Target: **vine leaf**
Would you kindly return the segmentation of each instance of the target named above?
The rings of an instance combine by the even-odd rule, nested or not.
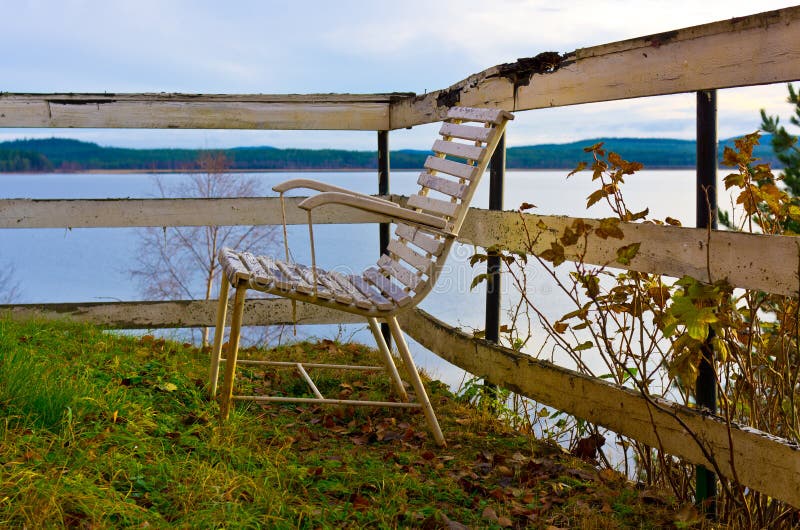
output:
[[[621,247],[617,250],[617,256],[616,261],[623,265],[630,265],[631,260],[638,254],[640,247],[641,243],[637,242],[632,244]]]

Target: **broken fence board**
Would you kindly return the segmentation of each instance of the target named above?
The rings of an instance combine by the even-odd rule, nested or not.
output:
[[[446,88],[413,98],[399,99],[392,103],[390,120],[393,130],[442,120],[452,105],[499,108],[516,112],[533,109],[558,107],[586,103],[793,81],[800,79],[800,38],[800,5],[782,9],[580,49],[561,55],[551,51],[512,63],[493,66]],[[743,59],[741,50],[748,50],[747,57]]]

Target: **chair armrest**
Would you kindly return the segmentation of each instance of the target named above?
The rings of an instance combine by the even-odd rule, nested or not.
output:
[[[389,201],[379,200],[369,196],[354,195],[333,191],[320,193],[301,202],[298,206],[303,209],[310,211],[316,207],[328,204],[339,204],[370,212],[387,216],[414,224],[436,229],[449,234],[450,226],[443,218],[402,207]]]
[[[358,197],[368,198],[372,200],[387,204],[394,205],[391,201],[353,191],[348,189],[318,181],[310,179],[292,179],[273,186],[273,191],[283,193],[289,190],[300,188],[312,189],[321,192],[333,192],[342,193]]]

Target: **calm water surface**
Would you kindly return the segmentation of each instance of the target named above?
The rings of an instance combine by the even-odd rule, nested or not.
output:
[[[137,300],[143,298],[128,271],[135,254],[138,230],[122,228],[98,229],[0,229],[0,264],[12,264],[22,289],[20,303]],[[52,174],[30,175],[0,174],[0,198],[146,198],[156,196],[155,176],[148,174]],[[524,202],[536,204],[535,213],[591,217],[606,217],[611,212],[599,205],[585,211],[585,199],[595,188],[588,172],[565,179],[567,171],[517,171],[506,174],[505,207],[512,210]],[[470,293],[469,286],[474,275],[483,271],[470,268],[468,260],[474,249],[467,245],[456,245],[436,288],[420,307],[447,322],[466,328],[482,328],[485,295],[481,289]],[[657,218],[671,216],[692,227],[694,216],[694,172],[685,170],[644,171],[629,177],[624,190],[629,209],[636,211],[649,207],[651,216]],[[378,253],[377,227],[370,225],[323,226],[315,228],[319,266],[326,267],[346,265],[358,271],[374,263]],[[552,281],[539,270],[530,268],[528,293],[553,315],[562,314],[570,309],[553,287]],[[411,341],[412,350],[420,367],[451,385],[458,385],[463,373]],[[303,173],[304,177],[330,182],[367,193],[375,193],[378,179],[373,173],[331,173]],[[352,338],[370,344],[372,339],[365,326],[349,325],[341,328],[334,326],[301,326],[298,331],[306,336]],[[416,172],[393,172],[391,179],[392,193],[410,194],[416,190]],[[309,259],[305,227],[294,227],[289,234],[291,247],[298,261]],[[274,195],[270,186],[287,179],[298,177],[296,173],[247,173],[261,183],[264,195]],[[485,207],[488,203],[488,179],[483,179],[472,206]],[[158,175],[168,185],[188,178],[185,174]],[[504,293],[506,304],[514,297],[506,287]]]

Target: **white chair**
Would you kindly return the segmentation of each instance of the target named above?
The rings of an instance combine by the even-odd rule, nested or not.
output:
[[[450,109],[440,131],[441,139],[437,139],[418,179],[420,191],[409,198],[405,206],[331,185],[306,179],[290,180],[274,187],[283,200],[284,193],[295,188],[307,188],[321,192],[299,203],[308,213],[312,263],[308,266],[290,262],[287,249],[286,261],[225,248],[218,254],[225,273],[220,288],[215,338],[210,370],[210,390],[212,399],[216,393],[220,362],[225,360],[226,366],[220,403],[222,418],[228,418],[231,400],[244,400],[415,407],[421,408],[435,440],[439,445],[445,445],[445,440],[395,315],[416,305],[431,291],[462,224],[479,181],[512,115],[502,110],[455,107]],[[315,386],[304,368],[330,368],[334,365],[292,363],[310,386],[315,398],[296,398],[276,396],[234,396],[233,391],[245,294],[250,289],[364,316],[376,341],[395,391],[402,402],[326,399]],[[396,225],[394,237],[376,264],[359,275],[347,276],[317,268],[314,250],[312,211],[329,204],[338,204],[391,217]],[[379,329],[378,320],[387,321],[416,396],[416,402],[410,403],[392,356]],[[227,359],[222,359],[221,354],[228,302],[229,286],[235,290]],[[241,360],[240,363],[284,365],[289,363]],[[339,368],[363,369],[368,367],[335,365]]]

